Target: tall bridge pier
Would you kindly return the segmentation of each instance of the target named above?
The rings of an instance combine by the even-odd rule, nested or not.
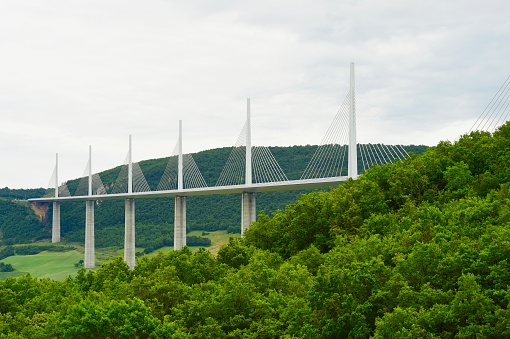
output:
[[[186,196],[175,196],[174,222],[174,250],[179,250],[186,246]]]
[[[56,243],[60,242],[60,202],[55,201],[52,205],[53,205],[52,224],[52,243]]]
[[[52,243],[56,243],[60,242],[60,202],[58,201],[54,201],[53,203],[52,222]],[[56,155],[55,178],[55,193],[54,191],[55,198],[58,198],[59,194],[58,175],[58,152]]]
[[[94,208],[95,200],[91,199],[86,201],[86,210],[85,233],[85,253],[84,268],[95,268],[95,251],[94,218]],[[88,196],[92,198],[92,181],[91,150],[91,146],[89,146],[88,178]]]
[[[181,250],[186,244],[186,197],[181,195],[175,196],[174,213],[174,250]],[[179,128],[178,151],[178,166],[177,187],[178,191],[182,191],[184,189],[183,180],[183,163],[182,140],[182,120],[179,120]]]
[[[256,193],[252,192],[242,192],[242,210],[241,233],[242,236],[252,223],[256,221]],[[250,100],[248,97],[247,101],[246,142],[245,177],[245,184],[248,188],[253,184],[252,177],[252,156],[251,133],[251,119],[250,104]]]
[[[94,206],[95,200],[86,200],[86,210],[85,233],[85,254],[84,267],[89,269],[95,267],[95,253],[94,218]]]
[[[242,212],[241,233],[242,236],[252,223],[256,221],[256,193],[252,192],[242,192]]]
[[[135,245],[135,200],[131,198],[127,198],[125,201],[125,229],[124,252],[124,260],[131,270],[133,269],[136,264]],[[128,166],[128,185],[127,189],[129,195],[133,193],[133,175],[132,152],[132,139],[130,134],[129,139]]]
[[[136,264],[135,247],[135,199],[125,199],[125,230],[124,253],[124,260],[131,270],[133,269]]]

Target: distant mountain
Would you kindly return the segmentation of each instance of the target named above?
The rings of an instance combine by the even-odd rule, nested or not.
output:
[[[13,200],[40,197],[44,195],[44,189],[12,190],[5,188],[0,190],[0,197],[4,198],[0,204],[0,235],[2,243],[7,244],[23,242],[27,243],[35,240],[51,238],[51,204],[30,207],[27,203],[16,202]],[[219,195],[215,196],[187,197],[187,229],[211,231],[225,229],[235,232],[240,232],[241,197],[237,195]],[[160,198],[156,199],[137,199],[136,204],[136,242],[138,247],[152,248],[173,242],[173,198]],[[95,241],[97,247],[117,246],[122,247],[124,234],[124,200],[97,202],[95,210]],[[277,147],[269,148],[289,180],[299,179],[318,146],[305,146]],[[66,202],[61,204],[61,234],[64,240],[75,242],[84,242],[85,207],[83,202]],[[192,155],[208,186],[214,186],[232,150],[232,147],[207,150]],[[257,213],[263,211],[270,215],[293,201],[306,191],[257,193]],[[152,191],[156,188],[170,158],[161,158],[143,161],[139,164]],[[117,179],[121,166],[99,173],[105,187],[111,187]],[[417,154],[422,153],[428,146],[403,146],[407,151]],[[79,184],[79,179],[67,181],[70,192],[75,192]]]

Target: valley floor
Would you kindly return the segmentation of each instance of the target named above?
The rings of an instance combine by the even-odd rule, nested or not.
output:
[[[43,278],[49,278],[55,280],[64,280],[68,275],[75,276],[81,266],[75,267],[75,265],[84,259],[84,250],[82,244],[69,244],[76,247],[76,250],[64,252],[52,252],[46,251],[33,255],[17,255],[6,258],[1,261],[7,264],[11,264],[16,270],[12,272],[0,272],[0,281],[10,277],[16,277],[28,274],[34,277]],[[228,234],[225,230],[221,230],[202,235],[202,231],[193,231],[188,233],[189,236],[201,236],[211,239],[212,245],[206,248],[213,254],[216,255],[220,247],[227,243],[230,236],[238,237],[239,235]],[[123,248],[97,248],[95,254],[97,267],[101,265],[123,255]],[[164,247],[148,255],[153,256],[160,251],[165,253],[173,250],[173,247]],[[196,251],[200,247],[190,247],[192,252]],[[143,248],[137,248],[137,252],[143,251]]]

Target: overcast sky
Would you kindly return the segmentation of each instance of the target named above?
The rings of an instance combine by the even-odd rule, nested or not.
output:
[[[484,1],[336,0],[290,1],[125,1],[24,1],[2,0],[0,7],[0,187],[21,188],[47,187],[55,164],[55,154],[59,152],[61,181],[82,176],[88,159],[88,146],[92,145],[93,171],[98,172],[122,164],[127,153],[129,134],[133,136],[133,156],[135,161],[170,156],[178,138],[178,120],[183,120],[184,152],[190,153],[213,148],[232,146],[236,141],[246,118],[246,98],[251,98],[253,144],[271,146],[319,144],[349,90],[349,62],[356,64],[356,90],[363,109],[358,106],[358,142],[436,145],[441,140],[453,140],[467,132],[510,73],[510,21],[507,1],[488,0]]]

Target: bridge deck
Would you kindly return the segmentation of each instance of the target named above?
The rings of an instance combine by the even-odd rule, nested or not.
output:
[[[187,196],[214,195],[242,193],[243,192],[268,192],[277,191],[300,190],[316,189],[323,188],[332,188],[347,180],[347,176],[336,177],[301,180],[294,180],[277,182],[263,183],[257,183],[249,185],[218,186],[177,190],[156,191],[112,194],[85,196],[51,197],[28,199],[31,202],[77,201],[98,200],[106,200],[136,198],[151,198],[164,197]]]

